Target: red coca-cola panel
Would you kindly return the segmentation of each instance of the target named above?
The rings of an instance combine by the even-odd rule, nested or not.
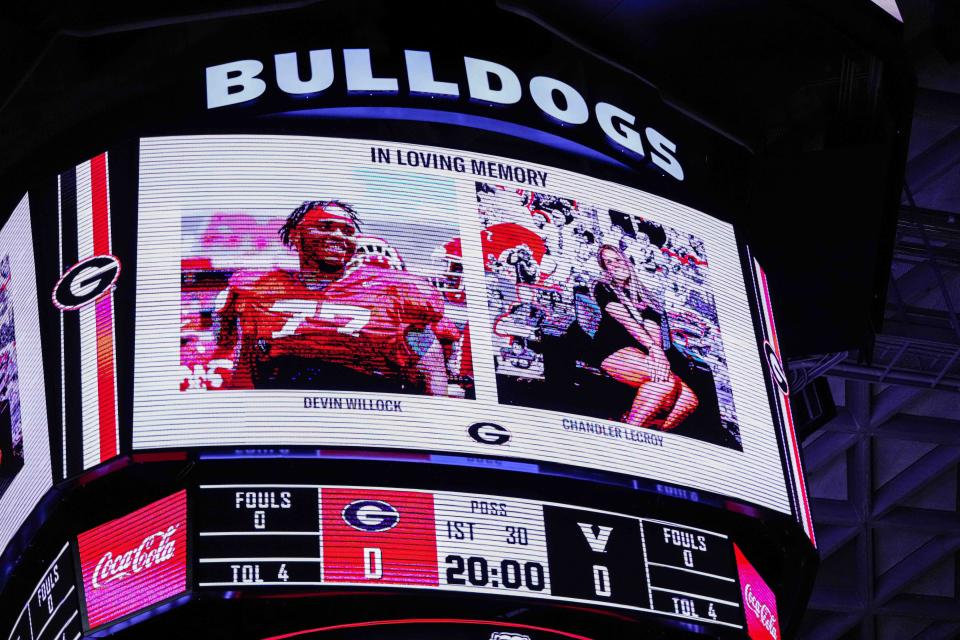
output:
[[[748,560],[735,543],[734,547],[740,582],[741,592],[747,624],[748,635],[751,640],[779,640],[781,635],[775,594]]]
[[[324,489],[321,494],[323,554],[323,578],[326,582],[439,586],[433,495],[428,493],[356,488],[342,489]]]
[[[186,491],[180,491],[129,514],[101,525],[79,535],[78,540],[84,595],[89,626],[95,627],[105,624],[186,591],[186,555],[187,533]]]

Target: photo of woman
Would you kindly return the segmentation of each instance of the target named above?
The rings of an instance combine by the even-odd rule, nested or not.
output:
[[[599,250],[597,259],[602,271],[601,278],[594,287],[594,297],[601,312],[600,324],[593,338],[596,351],[595,365],[613,379],[637,390],[632,404],[621,418],[622,422],[641,427],[651,427],[666,431],[673,429],[695,410],[698,404],[697,397],[687,384],[672,372],[662,342],[663,314],[662,305],[656,304],[653,297],[638,280],[630,262],[619,249],[611,245],[603,245]]]

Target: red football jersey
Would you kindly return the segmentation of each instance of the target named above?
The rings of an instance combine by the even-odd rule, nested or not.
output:
[[[219,311],[218,357],[234,361],[234,371],[224,377],[224,388],[252,388],[263,384],[265,375],[274,386],[283,386],[283,378],[299,378],[301,383],[312,374],[303,372],[313,366],[338,366],[360,374],[386,379],[414,381],[419,355],[407,336],[411,330],[422,329],[440,321],[445,313],[442,295],[425,279],[410,273],[372,266],[362,266],[321,288],[307,287],[296,271],[278,270],[265,273],[239,272],[232,277]]]

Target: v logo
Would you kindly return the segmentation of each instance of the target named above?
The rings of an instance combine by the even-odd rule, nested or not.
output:
[[[612,527],[606,527],[597,525],[593,525],[585,523],[578,523],[578,524],[586,539],[592,551],[599,553],[605,553],[609,538],[612,531]]]

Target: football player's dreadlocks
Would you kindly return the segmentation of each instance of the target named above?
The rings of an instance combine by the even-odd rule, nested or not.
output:
[[[356,227],[358,232],[360,231],[360,220],[356,211],[351,205],[339,200],[315,200],[313,201],[305,201],[289,214],[284,224],[278,232],[282,243],[288,247],[294,247],[292,239],[292,233],[308,213],[316,208],[327,209],[328,207],[335,206],[344,212],[344,216],[350,219]]]

